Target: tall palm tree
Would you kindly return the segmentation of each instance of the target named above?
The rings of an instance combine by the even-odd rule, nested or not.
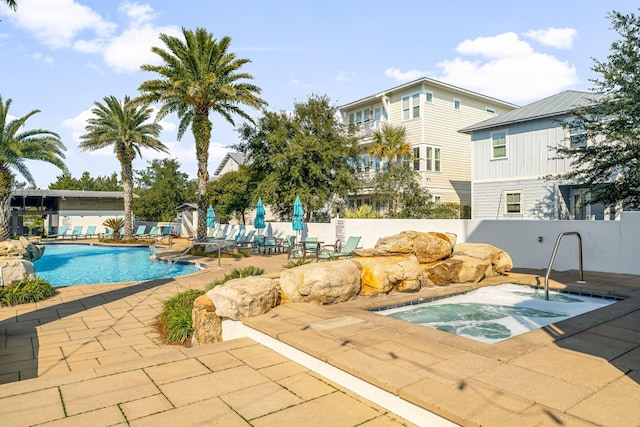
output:
[[[9,211],[15,179],[14,171],[19,173],[30,184],[35,185],[35,182],[25,163],[25,160],[37,160],[49,163],[59,168],[63,171],[67,170],[63,161],[66,148],[60,139],[59,135],[49,130],[39,129],[21,130],[25,123],[30,117],[40,112],[39,110],[33,110],[23,117],[8,121],[8,113],[12,100],[8,99],[5,103],[0,95],[0,240],[9,239]]]
[[[209,113],[217,113],[234,126],[233,115],[239,116],[253,123],[251,117],[240,107],[247,106],[258,109],[266,105],[266,101],[257,96],[262,92],[258,86],[241,81],[254,79],[252,75],[238,71],[250,59],[239,59],[228,51],[231,40],[228,36],[218,40],[204,28],[196,28],[195,32],[182,28],[184,40],[161,33],[160,38],[168,50],[155,47],[151,50],[162,58],[163,65],[143,65],[141,70],[156,72],[161,78],[144,82],[140,87],[141,99],[150,102],[158,102],[162,105],[158,113],[158,119],[174,112],[179,116],[180,122],[177,136],[180,140],[190,124],[194,136],[198,166],[198,217],[197,236],[200,241],[206,237],[207,183],[209,179],[208,166],[209,148],[212,126]]]
[[[15,11],[17,10],[17,2],[14,0],[5,0],[5,2],[9,8]]]
[[[117,158],[121,166],[121,178],[123,187],[125,226],[123,239],[131,239],[132,233],[133,168],[132,163],[136,156],[141,156],[140,148],[149,148],[157,151],[168,152],[167,148],[158,138],[162,129],[160,125],[150,121],[153,110],[148,103],[133,102],[129,97],[125,95],[123,102],[113,96],[104,97],[104,104],[96,101],[92,110],[94,116],[88,120],[88,124],[85,128],[87,133],[80,137],[81,141],[79,148],[84,151],[91,151],[101,149],[112,145]]]

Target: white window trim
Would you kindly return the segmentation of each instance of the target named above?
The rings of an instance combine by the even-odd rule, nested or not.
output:
[[[428,104],[433,104],[433,99],[434,95],[433,91],[425,91],[425,103]],[[429,98],[428,95],[431,95],[431,100],[427,99]]]
[[[442,147],[430,145],[424,145],[425,149],[424,150],[424,158],[425,164],[424,171],[431,173],[442,173]],[[435,164],[436,160],[435,151],[439,150],[440,154],[440,158],[438,159],[439,163],[439,170],[436,170]],[[432,158],[427,157],[429,147],[432,149]],[[429,160],[431,161],[432,168],[428,170]]]
[[[504,216],[510,216],[514,215],[519,216],[523,215],[524,198],[523,196],[524,192],[521,188],[516,190],[505,190],[503,195],[504,199]],[[508,212],[508,202],[507,198],[509,194],[519,194],[519,203],[520,207],[519,212]]]
[[[457,98],[453,98],[453,106],[454,110],[459,111],[461,111],[462,104],[461,100]],[[456,108],[456,103],[460,104],[459,105],[459,108]]]
[[[401,96],[401,121],[408,121],[418,119],[422,116],[422,111],[420,111],[422,107],[421,102],[421,96],[420,92],[414,92]],[[405,118],[404,115],[405,110],[404,107],[404,100],[409,98],[409,109],[408,107],[409,114],[409,118]],[[419,111],[419,115],[414,117],[414,107],[418,107]],[[414,105],[413,100],[416,95],[418,96],[417,101],[417,105]]]
[[[500,130],[492,131],[490,134],[489,144],[490,142],[490,160],[501,160],[508,159],[509,155],[509,133],[507,129],[502,129]],[[494,154],[493,138],[495,134],[500,134],[505,133],[505,156],[501,157],[495,157]]]
[[[583,128],[578,129],[576,126],[570,125],[569,128],[569,137],[568,135],[569,142],[569,148],[575,149],[576,148],[583,148],[588,146],[587,135],[587,131]],[[573,140],[575,136],[580,136],[583,135],[583,139],[582,143],[578,144],[574,144]]]
[[[435,205],[439,205],[442,204],[442,195],[440,194],[431,194],[431,200]],[[437,197],[440,200],[436,200]]]

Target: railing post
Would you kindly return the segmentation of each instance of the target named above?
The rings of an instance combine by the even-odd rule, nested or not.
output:
[[[563,232],[558,235],[552,254],[545,277],[545,299],[549,301],[549,294],[548,285],[550,273],[561,241],[562,237],[566,235],[576,235],[578,239],[578,250],[579,272],[579,278],[578,283],[585,283],[584,279],[583,270],[582,242],[581,235],[577,232]]]

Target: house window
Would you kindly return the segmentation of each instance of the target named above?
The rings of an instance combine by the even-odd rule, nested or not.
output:
[[[360,111],[359,110],[356,114],[356,123],[361,123],[362,121],[362,112]]]
[[[419,101],[420,95],[415,93],[414,95],[408,96],[402,98],[402,108],[403,120],[409,120],[420,116],[420,105]]]
[[[381,118],[381,107],[380,109],[379,107],[374,109],[374,120],[380,120]]]
[[[501,158],[506,158],[506,132],[500,132],[492,134],[492,158],[496,159]]]
[[[427,104],[428,103],[432,103],[433,101],[433,93],[431,92],[426,92],[425,95]]]
[[[420,147],[414,147],[413,150],[413,167],[415,171],[419,171],[420,169]]]
[[[454,97],[453,104],[455,110],[460,110],[461,108],[461,101],[459,99],[455,99]]]
[[[432,147],[428,146],[426,149],[426,155],[425,159],[426,163],[426,170],[434,172],[440,172],[441,168],[441,149],[437,147]]]
[[[581,124],[573,123],[569,127],[570,137],[570,142],[571,148],[582,148],[587,146],[587,136],[585,128]]]
[[[517,214],[521,213],[521,192],[508,192],[505,197],[506,203],[506,214]]]
[[[365,122],[370,120],[370,109],[365,109],[364,112],[364,120]]]
[[[442,202],[442,196],[440,195],[432,195],[432,201],[433,201],[435,205],[440,205]]]

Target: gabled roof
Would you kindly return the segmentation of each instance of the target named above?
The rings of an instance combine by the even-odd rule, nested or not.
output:
[[[361,99],[349,103],[338,107],[339,110],[350,109],[358,106],[359,105],[378,101],[383,96],[396,92],[406,90],[411,87],[420,84],[425,84],[429,86],[442,88],[462,93],[490,102],[500,104],[507,108],[516,108],[517,105],[459,87],[430,78],[426,77],[424,77],[393,87],[389,89]]]
[[[244,165],[246,161],[245,157],[242,153],[236,152],[228,152],[218,166],[214,172],[214,176],[218,176],[230,159],[239,165]]]
[[[512,124],[545,118],[563,115],[582,107],[588,106],[593,104],[595,99],[600,98],[597,94],[579,91],[567,90],[505,113],[459,130],[462,133],[471,133],[475,131],[506,126]]]

